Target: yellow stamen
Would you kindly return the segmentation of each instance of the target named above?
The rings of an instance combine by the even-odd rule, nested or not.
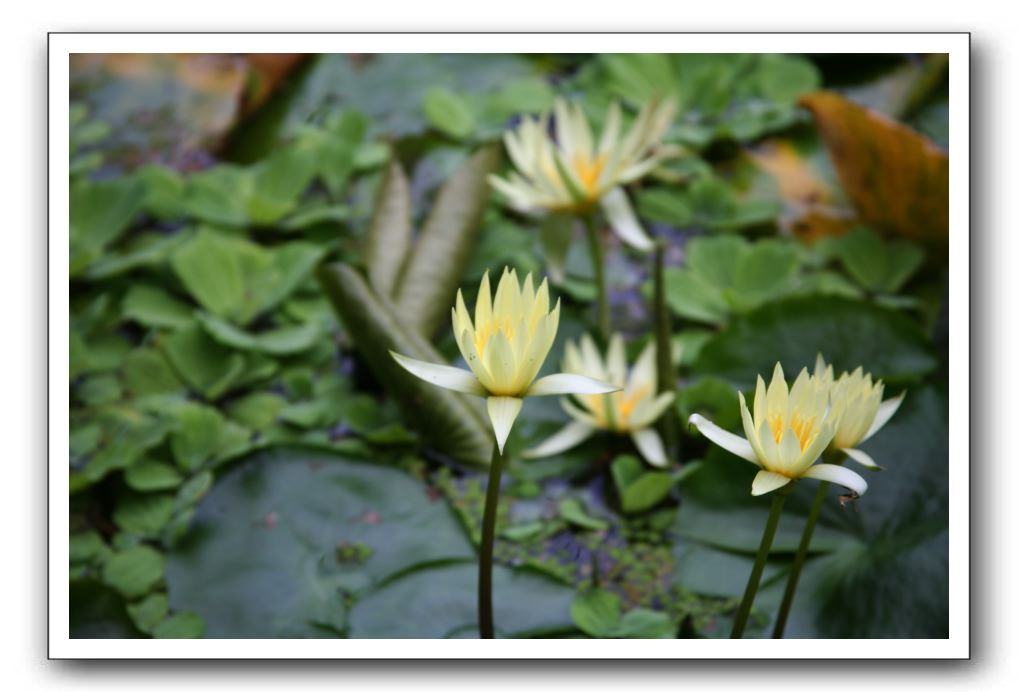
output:
[[[577,155],[573,161],[573,167],[576,174],[582,184],[585,191],[590,197],[596,195],[598,188],[597,184],[604,167],[607,161],[607,157],[603,154],[592,159],[584,155]]]

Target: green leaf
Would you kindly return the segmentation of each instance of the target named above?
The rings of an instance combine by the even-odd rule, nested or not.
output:
[[[186,184],[184,178],[174,170],[161,165],[149,164],[138,169],[137,176],[145,186],[145,199],[144,206],[149,213],[157,218],[167,220],[179,218],[184,215],[183,201],[186,193]]]
[[[273,424],[286,403],[285,399],[276,394],[265,392],[256,392],[230,402],[227,406],[226,411],[227,415],[247,427],[257,431],[263,431]]]
[[[170,439],[172,453],[179,467],[187,471],[195,470],[212,458],[221,443],[224,419],[217,409],[197,404],[188,404],[176,410],[177,426]]]
[[[170,489],[179,486],[183,478],[174,466],[162,462],[150,460],[144,460],[130,466],[125,472],[125,480],[129,487],[140,492],[145,492]]]
[[[728,307],[720,291],[699,274],[684,268],[669,268],[664,271],[665,298],[669,308],[682,317],[693,320],[711,323],[719,323],[724,321],[728,313]]]
[[[876,232],[868,228],[857,228],[838,239],[836,246],[838,254],[847,271],[862,287],[870,291],[876,291],[881,289],[889,272],[889,258],[882,240]]]
[[[428,337],[447,320],[461,276],[475,244],[479,230],[481,216],[489,195],[487,177],[497,166],[500,156],[498,147],[490,146],[478,151],[443,185],[401,275],[395,301],[400,315],[409,329],[414,329]]]
[[[611,464],[612,475],[621,503],[623,511],[629,513],[637,513],[649,509],[667,497],[676,480],[670,474],[660,471],[646,471],[642,462],[634,456],[626,454],[619,457]]]
[[[834,240],[831,245],[833,253],[841,262],[847,271],[858,284],[868,291],[893,293],[899,290],[924,262],[925,254],[919,246],[905,240],[886,242],[872,229],[861,226]]]
[[[736,390],[726,381],[715,377],[707,376],[683,387],[678,391],[677,406],[680,418],[683,422],[688,421],[692,414],[699,413],[725,430],[737,430],[741,428],[741,416]]]
[[[271,251],[244,239],[229,237],[204,227],[190,240],[174,253],[171,263],[175,272],[193,297],[206,309],[217,316],[244,325],[260,314],[274,307],[287,298],[308,275],[326,251],[311,243],[297,241],[275,246]]]
[[[201,617],[194,613],[178,613],[162,621],[152,632],[153,638],[160,639],[202,638],[205,631],[205,623]]]
[[[581,528],[593,530],[601,530],[609,527],[610,523],[606,520],[593,517],[589,515],[581,502],[575,498],[564,498],[559,501],[558,507],[559,515],[568,522],[573,525]]]
[[[778,297],[794,288],[794,280],[799,271],[799,255],[796,248],[786,241],[770,239],[756,242],[736,264],[731,283],[735,308],[740,311],[751,309],[763,303]]]
[[[81,273],[84,278],[95,280],[110,278],[138,269],[155,267],[163,264],[177,248],[190,237],[189,231],[185,230],[176,234],[168,236],[153,232],[140,233],[131,237],[118,245],[116,250],[108,249]]]
[[[154,537],[164,528],[169,521],[174,511],[173,495],[167,494],[131,494],[122,495],[113,514],[114,521],[121,529],[141,536]]]
[[[126,388],[134,397],[173,392],[181,389],[182,385],[164,356],[156,349],[148,347],[142,347],[133,350],[123,359],[122,374]]]
[[[213,339],[223,345],[245,351],[252,351],[274,355],[291,355],[305,351],[316,345],[321,337],[321,328],[319,322],[311,321],[298,325],[289,325],[253,334],[238,328],[226,321],[208,313],[198,313],[197,319]]]
[[[127,606],[127,610],[131,618],[140,631],[151,634],[157,625],[165,619],[168,613],[168,600],[165,593],[154,593],[137,602]]]
[[[741,262],[750,252],[750,245],[743,237],[726,235],[693,238],[686,247],[686,265],[712,285],[719,288],[726,288],[734,285],[738,268]]]
[[[445,502],[430,500],[423,485],[404,472],[375,463],[358,462],[326,453],[292,450],[261,453],[227,469],[199,505],[192,521],[193,528],[168,556],[167,579],[172,609],[197,612],[208,624],[208,637],[322,636],[315,622],[340,630],[345,626],[344,594],[356,594],[425,565],[452,560],[474,561],[475,552]],[[338,563],[337,548],[362,544],[371,549],[370,557],[356,564]],[[426,622],[414,623],[411,618],[385,622],[379,612],[368,612],[376,629],[428,626]],[[472,587],[465,595],[476,613]],[[476,580],[476,565],[470,564],[470,579]]]
[[[420,335],[400,322],[394,307],[387,301],[374,293],[360,274],[347,265],[339,263],[322,267],[318,277],[349,334],[353,337],[359,355],[407,415],[407,420],[433,445],[465,464],[484,466],[489,463],[492,440],[489,423],[477,403],[459,394],[430,385],[407,373],[389,355],[390,350],[412,357],[433,362],[442,362],[442,356]]]
[[[368,276],[374,289],[381,294],[389,297],[393,295],[412,240],[410,188],[405,173],[398,161],[394,160],[389,164],[379,188],[369,230],[366,238],[365,255]]]
[[[119,381],[115,376],[108,374],[99,374],[89,376],[79,383],[75,389],[76,398],[87,405],[99,405],[116,401],[121,398],[121,390]]]
[[[69,559],[71,563],[89,562],[93,560],[104,558],[110,551],[101,537],[97,532],[90,530],[78,533],[72,533],[69,538]]]
[[[73,181],[70,187],[70,239],[72,276],[98,257],[103,249],[119,237],[127,228],[141,207],[144,196],[144,188],[136,178],[124,177],[112,181],[94,182],[83,178]]]
[[[165,291],[157,287],[145,284],[135,284],[128,291],[123,300],[122,307],[122,314],[126,318],[148,327],[176,329],[191,324],[193,309],[189,305],[173,297]]]
[[[207,229],[202,229],[192,239],[177,250],[172,257],[171,264],[178,277],[194,298],[209,311],[225,317],[238,316],[243,312],[246,299],[242,266],[237,251],[241,248],[247,249],[263,267],[269,263],[264,251],[244,241],[227,238]]]
[[[819,89],[821,85],[821,77],[819,71],[808,59],[798,56],[775,54],[763,54],[759,58],[757,85],[762,97],[782,105],[793,105],[801,94]]]
[[[175,500],[175,507],[179,509],[195,504],[211,489],[213,482],[213,476],[211,472],[207,471],[203,471],[190,479],[180,487]]]
[[[719,376],[741,386],[751,386],[758,374],[769,377],[775,363],[780,361],[786,373],[797,373],[803,366],[812,369],[818,352],[839,371],[861,366],[876,378],[907,378],[921,376],[936,367],[937,361],[926,338],[912,321],[900,313],[861,302],[832,297],[789,298],[765,305],[753,312],[733,319],[729,326],[705,345],[694,367],[694,372]]]
[[[228,226],[245,226],[249,220],[245,206],[246,200],[250,198],[254,184],[254,176],[250,171],[236,166],[226,165],[219,165],[188,177],[182,205],[187,215],[210,223]]]
[[[202,328],[196,324],[190,327],[179,330],[165,338],[161,345],[165,354],[179,376],[193,389],[211,399],[217,399],[238,382],[244,373],[246,362],[244,356],[220,345],[210,338]]]
[[[592,589],[579,595],[573,600],[570,610],[572,619],[576,626],[589,636],[597,638],[611,637],[620,624],[621,618],[621,600],[617,594],[601,589]]]
[[[300,197],[315,175],[318,161],[316,152],[310,148],[296,144],[291,144],[273,152],[254,167],[253,186],[252,194],[246,201],[247,216],[257,225],[271,225],[295,209]]]
[[[677,625],[671,619],[667,613],[641,608],[637,608],[626,613],[622,618],[618,626],[612,633],[612,638],[657,639],[676,638]]]
[[[108,559],[104,566],[103,578],[106,583],[128,598],[133,598],[144,595],[163,579],[164,559],[162,554],[148,546],[140,545],[116,553]]]
[[[432,87],[425,94],[423,101],[424,114],[428,121],[434,128],[455,139],[466,139],[474,130],[476,125],[474,116],[468,103],[457,93],[442,87]]]

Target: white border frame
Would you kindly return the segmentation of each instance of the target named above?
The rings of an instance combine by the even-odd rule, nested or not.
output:
[[[51,34],[49,38],[49,482],[49,654],[50,658],[336,659],[414,658],[601,659],[651,658],[734,659],[964,659],[970,657],[970,391],[970,313],[969,309],[970,265],[970,72],[969,35],[962,33],[824,33],[820,34],[744,33],[732,34],[618,33],[555,34],[551,33],[430,34],[416,33],[294,34],[96,34]],[[65,455],[69,436],[68,349],[69,328],[68,253],[68,131],[69,55],[73,53],[113,52],[140,53],[202,52],[411,53],[445,52],[488,53],[535,52],[676,52],[680,52],[946,53],[950,55],[949,116],[951,164],[950,170],[949,361],[949,547],[949,639],[924,640],[683,640],[681,647],[672,640],[482,640],[416,640],[411,653],[396,640],[90,640],[69,638],[68,568],[68,479]]]

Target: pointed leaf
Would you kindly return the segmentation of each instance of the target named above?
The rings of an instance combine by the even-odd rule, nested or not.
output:
[[[397,311],[409,328],[429,337],[446,319],[461,276],[473,250],[479,230],[479,222],[489,195],[488,174],[494,171],[499,159],[499,149],[492,145],[480,150],[464,163],[441,189],[403,270],[396,293]]]
[[[441,363],[443,358],[426,340],[413,330],[404,326],[391,303],[374,292],[360,274],[348,265],[338,263],[320,267],[318,277],[347,331],[354,340],[358,353],[386,389],[408,414],[407,421],[413,424],[428,442],[463,463],[485,467],[490,461],[492,439],[490,427],[480,401],[436,387],[409,374],[388,353],[392,350],[426,362]]]
[[[400,163],[394,159],[388,167],[379,189],[365,245],[365,261],[371,284],[377,292],[388,297],[393,295],[410,246],[412,235],[410,190],[406,175]]]

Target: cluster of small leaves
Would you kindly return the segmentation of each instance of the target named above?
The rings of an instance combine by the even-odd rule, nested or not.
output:
[[[167,608],[163,552],[185,536],[198,504],[212,486],[218,466],[257,449],[284,444],[304,444],[364,454],[368,444],[379,450],[414,443],[417,437],[401,425],[391,404],[353,390],[349,368],[336,361],[337,322],[312,277],[313,268],[337,246],[335,225],[351,216],[349,177],[359,170],[369,174],[388,154],[364,137],[366,120],[349,112],[317,128],[305,128],[293,140],[253,166],[220,165],[188,175],[153,165],[108,180],[90,175],[103,167],[101,151],[86,149],[107,131],[75,107],[72,128],[71,221],[70,482],[72,497],[72,577],[101,580],[127,600],[127,612],[139,632],[154,636],[199,636],[203,630],[199,617]],[[113,498],[108,518],[94,515],[101,498]]]

